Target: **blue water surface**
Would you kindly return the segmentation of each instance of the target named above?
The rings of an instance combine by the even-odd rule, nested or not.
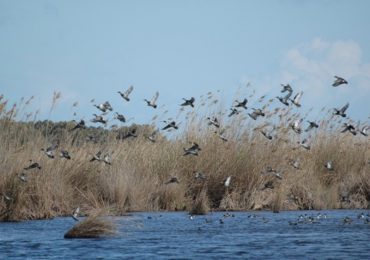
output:
[[[196,216],[192,219],[184,212],[133,213],[129,216],[112,218],[118,224],[119,234],[113,237],[97,239],[63,239],[64,234],[75,224],[73,218],[57,218],[50,220],[28,221],[16,223],[0,223],[0,259],[237,259],[302,259],[370,259],[370,224],[366,223],[368,211],[356,211],[342,210],[340,211],[292,211],[275,214],[270,212],[214,212],[204,216]],[[350,217],[350,224],[343,221],[344,217]],[[362,219],[358,217],[361,212],[365,215]]]

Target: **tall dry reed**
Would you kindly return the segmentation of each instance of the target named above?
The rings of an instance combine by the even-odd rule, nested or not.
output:
[[[298,145],[302,135],[294,133],[289,125],[295,118],[306,118],[288,109],[268,107],[271,101],[264,106],[266,117],[254,121],[244,114],[229,118],[226,114],[222,115],[218,106],[207,113],[196,110],[188,114],[182,128],[174,138],[169,139],[161,135],[154,144],[144,137],[154,129],[138,125],[138,137],[118,140],[116,131],[89,128],[72,131],[73,122],[56,123],[20,122],[14,120],[17,111],[13,106],[8,108],[6,101],[0,99],[0,195],[0,221],[15,221],[27,219],[38,219],[69,215],[78,206],[88,209],[109,205],[117,216],[128,211],[183,210],[205,213],[210,209],[244,210],[257,209],[279,210],[292,209],[368,208],[370,199],[369,162],[370,154],[369,143],[366,137],[340,133],[341,122],[331,118],[330,114],[323,116],[318,130],[313,130],[309,135],[311,150],[306,150]],[[52,160],[39,150],[57,142],[60,149],[68,150],[73,159],[67,160],[56,155]],[[223,141],[214,132],[218,130],[208,124],[205,116],[216,115],[226,131],[227,142]],[[197,142],[202,149],[198,156],[182,156],[184,147],[188,146],[190,142]],[[90,160],[98,151],[112,155],[112,165]],[[261,175],[268,165],[282,172],[282,180],[270,175]],[[207,175],[203,185],[194,178],[194,171],[202,171]],[[29,160],[39,163],[43,168],[25,171],[23,168],[29,165]],[[274,138],[270,141],[260,133],[261,129],[272,131]],[[328,159],[333,161],[335,171],[329,171],[323,166]],[[293,159],[300,160],[300,169],[293,168],[288,162]],[[230,187],[224,188],[223,180],[232,175]],[[173,176],[178,176],[179,183],[164,184]],[[99,137],[95,142],[85,138],[92,133]],[[26,183],[19,178],[23,172],[27,178]]]

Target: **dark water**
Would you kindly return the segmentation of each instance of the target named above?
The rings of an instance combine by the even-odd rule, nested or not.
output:
[[[283,212],[276,214],[268,212],[231,212],[234,216],[225,217],[223,212],[211,213],[206,216],[196,216],[192,221],[185,212],[167,213],[135,213],[127,217],[114,218],[119,226],[119,235],[113,238],[97,239],[82,239],[68,240],[63,238],[64,233],[75,223],[71,218],[57,218],[52,220],[32,221],[17,223],[0,223],[0,259],[121,259],[125,258],[150,259],[226,259],[237,258],[244,259],[248,258],[261,259],[295,259],[299,258],[312,259],[370,259],[370,224],[365,224],[365,219],[370,217],[360,218],[357,216],[362,212],[368,215],[368,211],[301,211],[297,212]],[[352,219],[352,224],[344,224],[343,219],[347,216]],[[307,215],[299,219],[299,215]],[[220,224],[220,218],[225,222]]]

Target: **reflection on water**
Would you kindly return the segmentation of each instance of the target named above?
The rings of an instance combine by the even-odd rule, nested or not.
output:
[[[261,259],[302,258],[316,259],[331,258],[370,258],[370,223],[366,223],[368,211],[349,211],[303,211],[283,212],[276,214],[269,212],[235,212],[227,213],[223,212],[211,213],[206,216],[195,216],[192,220],[185,212],[165,213],[135,213],[130,216],[115,218],[119,226],[119,235],[112,238],[98,239],[85,239],[67,240],[63,238],[64,233],[76,222],[71,218],[57,218],[52,220],[34,221],[15,223],[0,223],[0,259],[23,259],[66,258],[73,259],[82,257],[86,259],[107,258],[111,259],[134,258],[183,258],[196,258],[200,259],[209,258],[257,258]],[[347,217],[347,221],[342,221]]]

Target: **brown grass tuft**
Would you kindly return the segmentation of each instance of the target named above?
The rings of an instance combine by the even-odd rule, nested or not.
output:
[[[64,238],[72,239],[75,238],[98,238],[110,236],[117,234],[117,227],[115,223],[110,219],[104,216],[104,211],[97,211],[89,216],[85,219],[80,221],[71,229],[66,233],[65,232]]]

